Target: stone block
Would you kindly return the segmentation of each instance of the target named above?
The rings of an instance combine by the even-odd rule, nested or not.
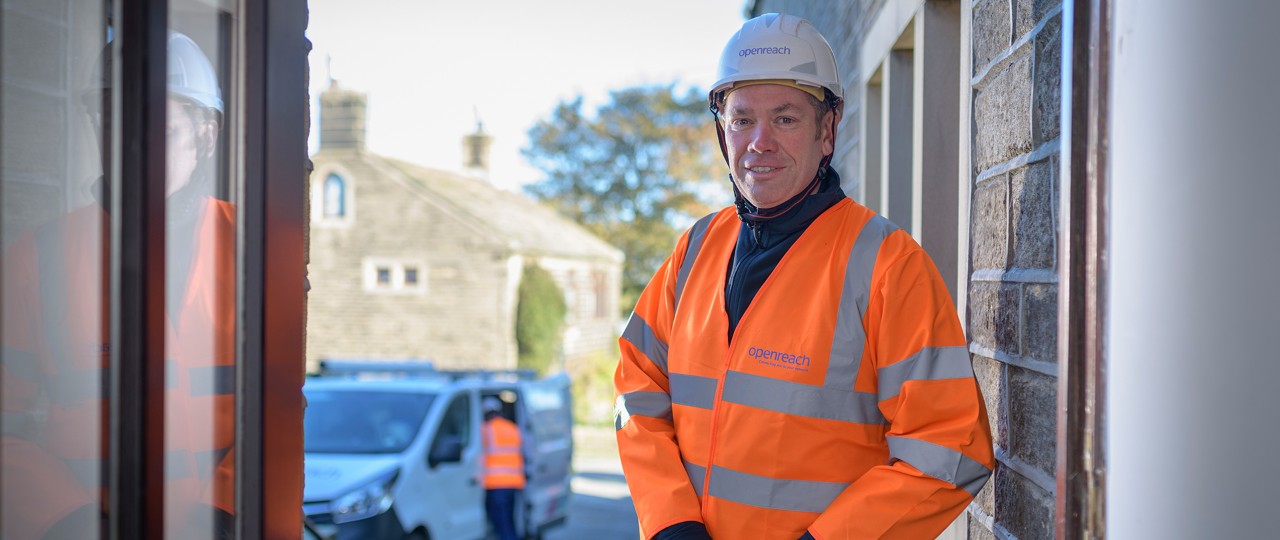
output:
[[[1053,362],[1057,361],[1058,288],[1056,284],[1028,284],[1024,286],[1022,305],[1023,318],[1022,355],[1033,359]]]
[[[1056,187],[1055,161],[1043,160],[1013,171],[1009,174],[1010,182],[1010,229],[1012,258],[1012,266],[1019,268],[1044,269],[1055,269],[1056,251],[1056,219],[1057,203],[1055,195]]]
[[[1004,371],[1004,363],[979,355],[972,355],[972,360],[975,376],[983,396],[994,444],[1000,448],[1008,448],[1008,437],[1007,420],[1004,413],[1005,393],[1006,389]],[[984,510],[990,513],[992,509],[984,506]]]
[[[973,160],[976,174],[994,165],[1030,151],[1032,147],[1031,132],[1032,100],[1032,55],[1025,51],[1002,69],[990,74],[980,87],[975,89],[973,108],[974,130]]]
[[[1012,41],[1010,7],[1009,0],[981,0],[974,7],[972,13],[972,26],[973,76],[985,70],[993,59],[1010,46]]]
[[[976,519],[970,518],[968,526],[968,540],[995,540],[996,538],[993,532]]]
[[[1014,0],[1013,13],[1013,39],[1015,40],[1032,30],[1049,11],[1061,5],[1061,0]]]
[[[1055,501],[1054,496],[1008,467],[998,467],[995,476],[996,519],[1014,538],[1025,539],[1047,539],[1054,537]]]
[[[1009,416],[1008,421],[1010,454],[1053,478],[1055,470],[1056,428],[1056,404],[1057,378],[1011,365],[1007,367],[1008,383],[1007,395]]]
[[[1062,53],[1061,30],[1061,14],[1054,16],[1035,38],[1034,107],[1034,143],[1037,146],[1060,135],[1061,74]]]
[[[1008,190],[1007,177],[1002,175],[975,188],[971,204],[971,269],[1005,269],[1008,264],[1009,240],[1008,213]]]
[[[1016,284],[993,282],[971,282],[969,293],[969,323],[970,341],[981,346],[1017,355],[1018,317],[1020,309],[1020,286]]]

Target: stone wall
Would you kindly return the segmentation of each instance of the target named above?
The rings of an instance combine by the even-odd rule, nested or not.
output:
[[[974,367],[986,396],[1000,467],[979,497],[969,528],[971,538],[1048,538],[1054,535],[1057,365],[1056,360],[1059,119],[1061,52],[1061,2],[1044,0],[979,0],[973,4],[971,23],[971,151],[970,278],[968,294],[968,326]]]
[[[441,209],[416,196],[406,196],[406,187],[390,179],[385,170],[371,167],[351,154],[321,154],[314,156],[317,182],[325,178],[336,161],[342,163],[351,194],[349,201],[360,226],[332,226],[313,224],[311,235],[311,286],[307,353],[312,361],[322,357],[429,358],[442,368],[515,368],[514,317],[506,291],[510,280],[507,256],[482,243],[465,222],[445,216]],[[422,293],[364,290],[364,261],[367,257],[401,261],[408,257],[422,264],[420,279],[426,284]]]

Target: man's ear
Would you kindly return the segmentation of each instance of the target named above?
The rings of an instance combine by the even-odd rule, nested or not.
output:
[[[822,145],[822,152],[824,156],[831,156],[834,152],[834,141],[836,132],[836,128],[841,118],[841,112],[836,109],[830,109],[824,117],[824,121],[821,127],[822,133],[821,139]]]
[[[211,157],[217,149],[217,143],[220,130],[219,120],[215,117],[211,116],[199,122],[197,129],[197,139],[198,149],[202,157]]]

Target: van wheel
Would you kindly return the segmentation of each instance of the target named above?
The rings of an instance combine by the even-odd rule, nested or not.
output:
[[[423,530],[418,530],[406,536],[406,540],[431,540],[427,532]]]

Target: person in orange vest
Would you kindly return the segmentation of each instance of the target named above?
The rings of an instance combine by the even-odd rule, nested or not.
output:
[[[0,376],[4,431],[0,435],[0,478],[6,493],[25,493],[27,497],[6,500],[7,506],[18,509],[0,520],[0,537],[18,540],[45,538],[104,538],[109,503],[106,490],[109,430],[110,325],[110,183],[105,180],[110,170],[110,53],[105,51],[97,69],[102,85],[85,94],[90,115],[98,120],[104,175],[94,186],[96,202],[22,233],[7,249],[3,261],[3,359]],[[166,384],[148,399],[164,403],[164,521],[166,538],[228,538],[234,536],[235,326],[235,207],[217,198],[216,161],[223,106],[215,70],[197,44],[183,33],[168,33],[166,184],[165,358],[148,358],[148,362],[164,362]]]
[[[825,39],[807,20],[772,12],[747,21],[726,45],[709,99],[735,196],[735,204],[703,218],[686,231],[644,290],[620,338],[621,357],[615,372],[617,443],[644,539],[788,540],[805,539],[934,538],[972,501],[995,467],[988,420],[957,313],[935,265],[910,234],[846,196],[831,162],[844,98],[833,52]]]
[[[486,491],[485,503],[488,518],[499,540],[514,540],[518,538],[515,523],[515,507],[526,484],[526,479],[522,454],[522,438],[518,426],[502,415],[503,404],[498,398],[490,396],[483,399],[484,423],[482,434],[484,446],[483,484]]]

